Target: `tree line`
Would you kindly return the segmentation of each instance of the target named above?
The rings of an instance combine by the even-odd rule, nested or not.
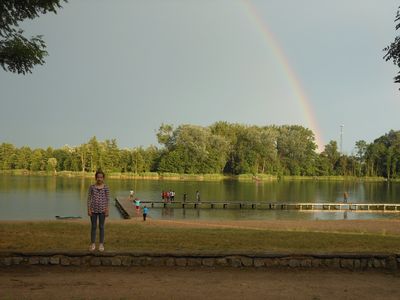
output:
[[[87,142],[75,147],[67,146],[56,149],[49,147],[45,149],[39,148],[35,149],[25,146],[19,148],[9,143],[0,143],[0,170],[19,170],[56,172],[60,171],[93,172],[99,169],[109,172],[114,172],[142,174],[149,172],[189,174],[266,174],[278,176],[380,176],[387,178],[397,178],[400,173],[400,131],[391,131],[369,143],[362,140],[356,142],[354,154],[348,155],[339,152],[337,142],[330,141],[321,153],[317,153],[314,133],[309,129],[298,125],[268,126],[252,126],[221,121],[208,126],[184,125],[174,126],[167,124],[161,125],[157,133],[157,140],[161,146],[138,147],[127,149],[119,148],[115,139],[100,141],[94,136]]]

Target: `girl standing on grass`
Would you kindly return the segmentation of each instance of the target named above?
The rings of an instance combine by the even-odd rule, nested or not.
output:
[[[90,216],[91,222],[91,243],[89,249],[90,251],[94,251],[96,248],[95,242],[96,240],[96,236],[97,220],[99,220],[99,233],[100,231],[99,251],[104,251],[104,230],[105,218],[109,216],[109,204],[110,192],[108,186],[104,184],[105,174],[101,171],[97,171],[95,175],[96,183],[90,186],[88,193],[87,205],[88,209],[88,216]]]

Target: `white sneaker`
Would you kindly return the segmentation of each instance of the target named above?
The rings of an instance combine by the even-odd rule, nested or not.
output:
[[[95,243],[92,243],[89,247],[89,251],[94,251],[96,247]]]
[[[104,246],[105,245],[101,244],[99,246],[99,251],[102,252],[104,251]]]

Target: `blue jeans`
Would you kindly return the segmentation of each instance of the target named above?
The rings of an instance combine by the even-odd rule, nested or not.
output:
[[[100,239],[100,243],[104,243],[104,230],[105,218],[105,214],[103,213],[93,213],[91,217],[90,216],[91,222],[91,243],[95,243],[96,239],[96,233],[97,223],[97,219],[99,219],[99,223]]]

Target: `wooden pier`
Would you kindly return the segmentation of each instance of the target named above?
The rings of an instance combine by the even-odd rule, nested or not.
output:
[[[141,206],[146,205],[152,208],[165,208],[169,207],[173,208],[194,209],[199,209],[203,208],[210,209],[251,209],[274,210],[287,210],[310,211],[342,211],[363,212],[400,213],[400,204],[367,203],[291,203],[269,202],[257,202],[213,201],[203,201],[199,202],[185,201],[187,202],[179,201],[168,202],[160,201],[141,200]],[[115,199],[115,204],[123,217],[127,219],[138,214],[131,199],[119,197]]]

